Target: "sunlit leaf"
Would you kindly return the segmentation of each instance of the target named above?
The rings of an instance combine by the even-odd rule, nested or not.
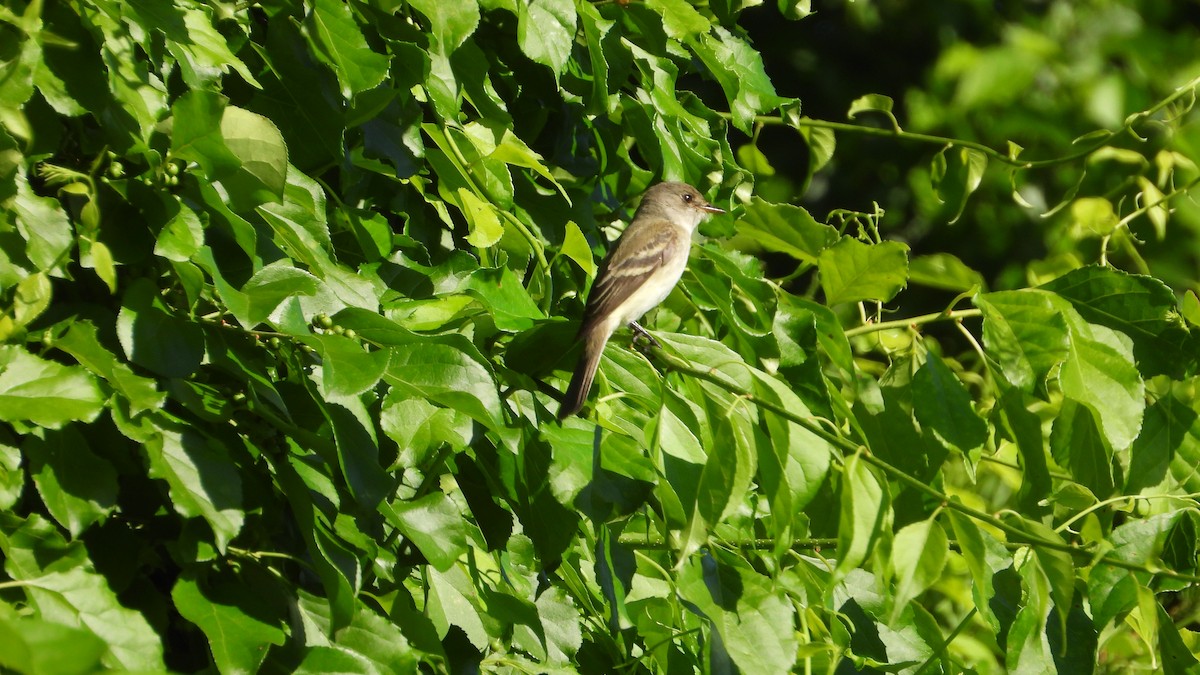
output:
[[[831,305],[846,302],[868,300],[891,301],[908,283],[908,246],[898,242],[887,242],[871,245],[846,236],[835,244],[820,252],[818,265],[827,303]]]
[[[838,544],[837,576],[842,577],[863,563],[874,546],[882,527],[891,520],[890,501],[886,483],[881,482],[866,463],[857,454],[846,458],[843,466],[837,536]]]
[[[317,52],[323,60],[332,67],[342,85],[343,95],[348,98],[379,85],[388,74],[389,58],[372,50],[355,21],[348,4],[333,0],[317,0],[309,17],[309,24],[316,38]]]
[[[517,39],[522,50],[532,60],[550,67],[556,78],[562,73],[571,50],[577,26],[575,4],[570,0],[521,0],[518,4],[518,16]]]
[[[21,347],[3,344],[0,348],[0,419],[10,422],[26,421],[53,429],[58,428],[71,421],[91,421],[100,413],[105,397],[93,376],[80,367],[66,366],[34,356]]]
[[[723,555],[720,560],[709,553],[692,558],[682,571],[679,586],[680,595],[706,619],[720,636],[722,647],[742,672],[771,673],[788,673],[795,661],[796,638],[793,628],[791,609],[781,590],[743,563],[726,562]]]

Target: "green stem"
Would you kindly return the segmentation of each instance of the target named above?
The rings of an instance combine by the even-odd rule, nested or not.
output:
[[[844,335],[848,338],[869,333],[898,328],[908,328],[939,321],[951,320],[958,321],[964,318],[983,316],[980,309],[966,309],[964,310],[950,310],[922,315],[914,317],[889,321],[872,323],[846,330]]]
[[[1021,169],[1045,168],[1086,158],[1099,149],[1108,145],[1119,135],[1132,131],[1135,125],[1152,116],[1195,90],[1200,84],[1200,76],[1179,87],[1150,108],[1129,116],[1121,127],[1107,131],[1082,150],[1061,157],[1036,160],[1021,160],[977,142],[927,134],[909,132],[896,128],[883,128],[821,120],[801,119],[795,122],[796,126],[827,129],[880,137],[886,137],[938,145],[964,147],[976,150],[1001,163]],[[754,117],[757,124],[789,125],[782,117],[762,115]],[[723,117],[732,118],[732,113],[720,113]]]
[[[943,641],[939,648],[933,651],[927,659],[917,670],[915,675],[922,675],[941,655],[945,654],[953,640],[965,629],[968,623],[975,615],[978,611],[978,607],[972,607],[962,619],[955,628]]]
[[[643,536],[622,536],[619,540],[620,545],[635,550],[657,550],[669,548],[670,544],[665,539],[648,539]],[[749,538],[743,539],[724,540],[732,547],[765,550],[773,549],[779,541],[772,538]],[[790,549],[811,549],[827,547],[837,547],[837,538],[806,538],[793,540],[789,546]]]
[[[1130,222],[1137,217],[1165,204],[1171,200],[1188,192],[1197,185],[1200,184],[1200,175],[1187,183],[1183,186],[1165,195],[1159,200],[1136,209],[1118,221],[1114,229],[1126,226]]]

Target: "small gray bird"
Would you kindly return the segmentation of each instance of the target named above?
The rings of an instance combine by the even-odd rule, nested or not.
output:
[[[587,398],[604,348],[609,338],[618,327],[628,324],[638,334],[649,336],[636,321],[664,300],[679,281],[686,266],[693,232],[706,215],[725,213],[722,209],[712,206],[695,187],[679,182],[664,182],[651,187],[645,194],[633,220],[620,237],[601,265],[588,299],[577,339],[582,341],[583,349],[558,413],[559,420],[579,412]]]

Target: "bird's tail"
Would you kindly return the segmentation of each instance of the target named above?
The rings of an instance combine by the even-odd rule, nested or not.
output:
[[[604,330],[593,330],[583,337],[583,348],[571,380],[562,400],[558,415],[560,421],[578,412],[583,406],[589,394],[608,336]]]

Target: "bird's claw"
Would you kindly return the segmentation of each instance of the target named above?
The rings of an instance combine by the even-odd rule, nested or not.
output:
[[[630,327],[634,333],[633,343],[636,347],[639,341],[644,341],[647,346],[654,348],[661,348],[661,344],[649,332],[636,322],[630,322]]]

